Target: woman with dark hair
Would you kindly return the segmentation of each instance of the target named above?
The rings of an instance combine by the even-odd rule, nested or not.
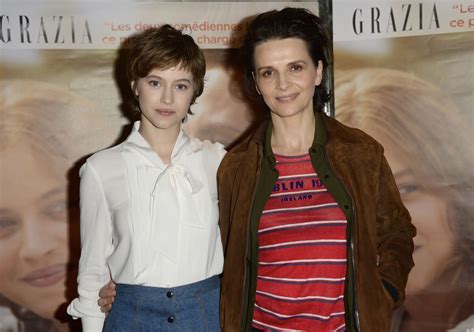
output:
[[[265,103],[270,117],[257,130],[237,145],[224,157],[218,172],[220,222],[225,258],[221,296],[221,326],[226,331],[272,330],[337,331],[388,331],[393,309],[402,303],[407,276],[413,265],[412,259],[414,228],[402,202],[381,145],[360,130],[347,127],[321,112],[329,94],[321,84],[326,74],[330,44],[326,30],[318,17],[304,9],[286,8],[280,11],[270,11],[257,16],[251,23],[242,48],[247,84]]]

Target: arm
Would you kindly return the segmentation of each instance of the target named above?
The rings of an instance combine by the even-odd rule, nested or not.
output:
[[[101,311],[97,301],[100,288],[110,280],[108,268],[106,264],[106,260],[112,248],[111,218],[104,193],[98,175],[94,169],[92,164],[89,160],[81,169],[80,198],[81,221],[80,225],[81,233],[81,256],[79,264],[78,287],[79,297],[74,300],[68,307],[68,313],[74,317],[82,319],[83,331],[101,331],[105,318],[105,314]]]
[[[409,272],[414,265],[412,257],[413,249],[413,238],[416,234],[416,229],[411,223],[411,219],[409,213],[403,204],[391,170],[384,156],[382,154],[378,176],[377,201],[377,232],[378,242],[377,247],[379,258],[379,273],[386,289],[388,290],[394,300],[396,308],[404,301],[404,292]]]

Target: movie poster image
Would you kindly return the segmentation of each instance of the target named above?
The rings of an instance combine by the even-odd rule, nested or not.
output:
[[[474,124],[473,110],[474,58],[472,47],[474,43],[472,3],[439,1],[403,2],[390,1],[386,3],[361,1],[356,4],[345,1],[335,5],[335,102],[336,118],[347,125],[362,129],[380,142],[385,147],[385,154],[394,174],[403,202],[408,209],[418,233],[414,239],[415,249],[413,256],[415,265],[409,275],[404,305],[394,312],[391,332],[432,331],[472,331],[474,327],[474,286],[472,281],[474,261],[474,200],[473,189],[474,169],[472,144]]]

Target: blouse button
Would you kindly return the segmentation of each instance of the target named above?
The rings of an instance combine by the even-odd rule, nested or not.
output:
[[[168,291],[166,294],[166,295],[168,298],[172,298],[174,295],[175,294],[171,291]]]
[[[169,316],[167,319],[167,320],[169,323],[173,323],[175,319],[175,317],[173,316]]]

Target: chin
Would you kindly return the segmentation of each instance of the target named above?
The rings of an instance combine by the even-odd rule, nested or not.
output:
[[[57,299],[53,299],[47,302],[37,303],[30,309],[32,311],[39,316],[43,318],[52,320],[56,319],[57,314],[59,309],[65,305],[67,300],[63,299],[59,300]]]
[[[405,290],[405,294],[407,298],[411,296],[413,296],[421,292],[423,288],[422,286],[415,282],[414,284],[413,284],[409,282],[408,283]]]
[[[423,293],[428,290],[433,280],[429,273],[416,273],[419,272],[413,269],[408,278],[407,287],[406,285],[405,293],[407,297],[414,296]]]
[[[65,295],[66,290],[62,284],[61,287],[56,287],[46,294],[35,294],[31,292],[28,297],[29,300],[37,300],[37,302],[31,302],[26,304],[25,306],[28,310],[32,311],[39,316],[43,318],[50,319],[54,319],[57,314],[58,309],[67,303],[67,299]]]

